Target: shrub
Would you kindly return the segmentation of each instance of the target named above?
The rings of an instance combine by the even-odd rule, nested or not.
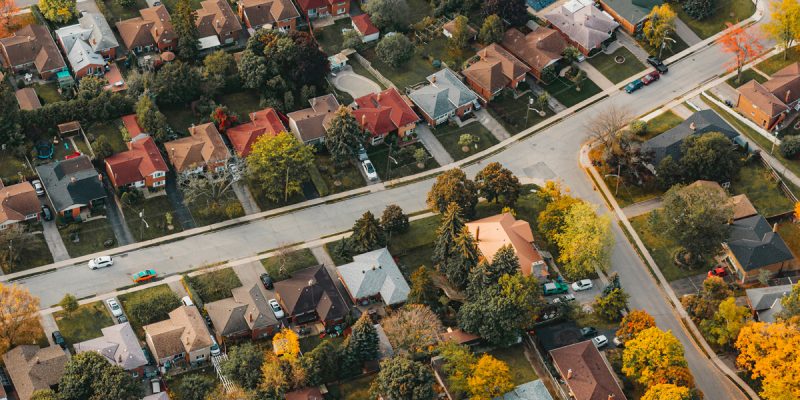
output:
[[[780,151],[784,158],[793,158],[797,157],[800,153],[800,136],[788,136],[782,139],[780,146]]]
[[[637,121],[633,121],[630,125],[630,130],[634,135],[641,136],[647,133],[647,122],[642,120],[635,120]]]

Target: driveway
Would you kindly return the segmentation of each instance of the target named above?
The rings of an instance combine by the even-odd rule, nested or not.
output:
[[[136,242],[134,235],[131,232],[126,222],[117,197],[113,190],[112,190],[108,181],[104,178],[104,189],[105,187],[107,197],[106,202],[106,215],[110,225],[114,233],[118,246],[130,244]]]
[[[244,211],[246,215],[257,213],[261,211],[258,205],[248,187],[242,181],[238,181],[233,183],[232,187],[237,198],[243,206]]]
[[[680,38],[690,46],[700,43],[703,40],[693,31],[679,18],[675,18],[675,28],[676,32]]]
[[[647,200],[636,203],[623,208],[623,212],[628,219],[643,215],[648,213],[663,206],[663,202],[661,198],[657,197],[652,199]]]
[[[439,164],[439,165],[444,166],[452,163],[455,161],[452,157],[441,144],[426,124],[418,124],[416,128],[416,132],[423,145]]]
[[[381,91],[380,85],[368,78],[355,73],[350,66],[347,66],[339,72],[337,72],[335,77],[332,77],[332,82],[336,88],[346,92],[354,98],[361,97],[373,93],[377,93]]]
[[[182,193],[178,187],[175,172],[171,171],[167,174],[167,178],[165,186],[165,190],[168,198],[183,229],[185,230],[197,227],[196,226],[190,211],[184,202]]]
[[[66,248],[62,238],[57,228],[55,218],[50,221],[41,220],[43,231],[43,235],[47,245],[55,262],[66,260],[71,258]],[[45,200],[47,197],[40,197],[42,204],[49,204],[51,211],[55,209]]]
[[[500,142],[511,137],[511,135],[487,110],[482,108],[482,109],[475,111],[474,113],[480,123],[490,131],[496,139]]]

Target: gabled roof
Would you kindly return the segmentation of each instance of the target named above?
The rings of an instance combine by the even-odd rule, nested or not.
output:
[[[144,326],[145,334],[150,337],[153,346],[152,350],[156,359],[161,359],[185,352],[190,352],[209,347],[213,344],[204,320],[195,306],[182,306],[170,312],[167,320]]]
[[[317,9],[326,6],[328,2],[324,0],[297,0],[297,4],[304,13],[307,13],[311,9]]]
[[[15,32],[13,36],[0,39],[0,47],[4,48],[7,55],[12,66],[17,66],[32,63],[36,66],[38,72],[41,73],[66,67],[66,65],[63,58],[47,28],[40,25],[33,24],[24,27]]]
[[[30,87],[24,87],[26,88],[18,89],[15,93],[15,95],[21,110],[34,110],[42,107],[41,103],[36,92],[34,88]]]
[[[765,218],[759,214],[750,217],[739,219],[730,224],[730,231],[727,246],[745,271],[751,271],[769,265],[794,259],[794,255],[777,232],[773,232],[772,228]]]
[[[745,291],[749,303],[753,311],[757,313],[760,322],[775,322],[775,314],[783,310],[781,299],[791,292],[793,284],[783,285],[751,289]]]
[[[354,100],[358,107],[353,111],[353,115],[363,128],[376,135],[383,135],[409,124],[417,122],[419,118],[408,103],[398,91],[396,88],[390,88],[376,94],[372,93]]]
[[[362,36],[366,36],[380,32],[379,30],[373,23],[369,15],[367,13],[354,16],[351,19],[353,25],[356,29]]]
[[[453,19],[449,21],[442,25],[442,29],[447,32],[451,34],[454,31],[455,27],[455,19]],[[467,25],[467,31],[470,37],[473,38],[478,32],[472,27],[468,24]]]
[[[329,94],[309,99],[311,107],[293,112],[287,115],[290,121],[294,122],[297,129],[294,133],[298,136],[301,141],[306,142],[318,139],[325,135],[325,128],[327,124],[333,116],[334,112],[339,108],[339,104],[334,95]]]
[[[250,114],[250,122],[228,128],[225,132],[231,143],[236,153],[241,157],[247,157],[250,153],[253,145],[259,137],[265,134],[276,135],[286,130],[277,113],[273,108],[267,108]]]
[[[561,55],[567,45],[566,41],[556,30],[544,27],[540,27],[526,35],[515,28],[510,29],[505,32],[501,45],[533,70],[540,71],[551,64],[561,59]]]
[[[103,335],[97,338],[74,344],[75,354],[91,351],[97,352],[107,359],[111,364],[119,366],[125,370],[132,370],[148,364],[147,359],[133,330],[129,322],[113,325],[101,329]]]
[[[377,250],[353,256],[353,262],[337,267],[343,282],[354,298],[359,299],[373,296],[380,294],[385,304],[392,305],[406,302],[410,288],[387,248]]]
[[[68,54],[68,59],[74,71],[79,71],[89,66],[103,66],[107,63],[101,54],[93,51],[89,44],[83,41],[76,41],[72,47]]]
[[[771,116],[774,116],[789,109],[790,104],[800,99],[800,63],[794,63],[778,71],[765,83],[761,84],[754,80],[749,81],[737,89],[741,95],[748,99],[751,103]]]
[[[89,65],[102,65],[106,62],[99,53],[119,46],[117,41],[108,23],[102,15],[94,13],[84,12],[76,24],[60,28],[54,32],[62,44],[69,61],[74,71],[78,71]]]
[[[278,21],[282,21],[299,17],[299,13],[292,2],[289,0],[244,0],[239,3],[245,16],[249,22],[251,26],[260,26],[268,24],[273,24]]]
[[[24,182],[4,187],[0,186],[0,225],[10,222],[24,221],[26,216],[40,212],[40,203],[33,187],[30,182],[24,181]]]
[[[642,151],[653,152],[653,165],[657,165],[664,158],[669,155],[676,161],[682,157],[681,149],[682,140],[692,135],[702,135],[707,133],[716,132],[721,133],[732,140],[739,135],[733,128],[714,111],[709,109],[695,112],[693,115],[675,127],[646,141],[642,146]]]
[[[213,123],[207,123],[188,128],[191,136],[164,143],[169,159],[177,171],[180,172],[206,165],[213,162],[223,161],[230,158],[230,153],[227,147],[224,143],[220,134]]]
[[[342,318],[350,311],[339,293],[334,282],[323,265],[319,265],[294,272],[291,278],[273,283],[276,291],[288,315],[293,316],[315,311],[321,320],[334,320]]]
[[[645,19],[650,12],[654,7],[663,3],[663,0],[603,0],[601,1],[615,11],[618,15],[634,25]]]
[[[198,28],[199,37],[205,37],[214,35],[222,37],[226,36],[231,33],[241,31],[242,27],[237,17],[226,0],[205,0],[200,3],[201,9],[197,10],[197,19],[196,23]]]
[[[559,348],[550,351],[553,362],[561,376],[574,395],[575,400],[608,400],[612,394],[615,400],[627,400],[625,396],[608,365],[604,360],[602,356],[590,339],[582,342]]]
[[[511,391],[499,397],[495,398],[495,400],[554,400],[541,379],[537,379],[517,386]]]
[[[475,240],[482,255],[490,262],[501,247],[511,245],[519,260],[521,272],[526,276],[533,274],[538,277],[548,270],[540,253],[536,249],[533,244],[534,239],[530,225],[527,221],[516,219],[511,213],[503,213],[467,223],[466,225]]]
[[[412,101],[432,119],[437,119],[447,114],[460,107],[477,100],[476,94],[469,89],[450,69],[445,68],[427,77],[429,84],[411,92],[409,96]]]
[[[691,187],[702,187],[715,192],[723,198],[728,198],[730,203],[733,207],[733,220],[753,216],[758,212],[745,194],[736,195],[729,198],[727,193],[718,182],[703,180],[698,180],[687,186]]]
[[[751,80],[738,88],[737,90],[740,95],[748,99],[751,103],[771,116],[774,116],[789,109],[785,103],[766,88],[755,80]]]
[[[30,399],[31,395],[37,390],[47,389],[57,384],[64,372],[68,357],[64,350],[56,345],[43,348],[33,345],[19,345],[2,356],[7,372],[13,383],[18,396],[24,400]]]
[[[136,114],[130,114],[121,117],[122,122],[130,137],[135,137],[144,132],[138,123]]]
[[[118,186],[127,185],[136,182],[145,180],[145,177],[153,174],[158,171],[167,172],[168,168],[154,140],[148,134],[139,134],[126,144],[130,150],[115,154],[105,159],[107,165],[110,173],[114,175],[114,181]]]
[[[139,11],[143,21],[149,22],[149,30],[152,37],[156,43],[164,41],[170,41],[176,39],[177,37],[172,24],[170,15],[166,7],[162,5],[152,7],[143,9]]]
[[[86,154],[67,160],[61,160],[36,167],[37,172],[56,211],[61,212],[77,207],[88,205],[94,200],[105,198],[106,194],[98,172],[94,168]]]
[[[601,10],[594,6],[594,2],[585,0],[571,0],[547,14],[545,18],[573,41],[585,48],[590,50],[601,46],[602,42],[609,39],[612,33],[619,25],[615,20]]]
[[[462,74],[493,94],[494,93],[506,86],[513,80],[518,80],[524,77],[528,69],[526,65],[507,51],[498,45],[493,43],[478,52],[480,60],[472,64],[466,69],[462,71]]]
[[[218,332],[224,336],[245,331],[250,331],[271,326],[275,326],[279,323],[259,288],[257,284],[250,287],[240,287],[232,289],[232,297],[205,304],[206,310]]]

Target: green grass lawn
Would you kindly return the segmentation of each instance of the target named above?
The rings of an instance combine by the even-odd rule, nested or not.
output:
[[[677,13],[679,18],[687,25],[702,39],[710,37],[726,28],[726,22],[737,23],[751,16],[755,11],[755,4],[750,0],[723,0],[714,2],[715,9],[710,17],[704,20],[698,21],[692,18],[678,5],[673,5],[673,10]]]
[[[737,81],[737,76],[733,76],[725,81],[732,87],[737,88],[754,79],[759,83],[763,83],[767,81],[767,78],[751,69],[747,69],[742,71],[741,78]]]
[[[149,288],[128,293],[117,296],[117,297],[124,310],[129,303],[139,298],[151,296],[157,293],[166,292],[170,292],[172,291],[167,284],[163,284],[155,286]],[[144,336],[143,325],[137,319],[129,317],[129,322],[139,338],[143,340]]]
[[[767,59],[756,65],[756,68],[770,76],[789,65],[800,61],[800,46],[796,46],[787,50],[787,55],[782,52]],[[785,56],[787,60],[783,60]]]
[[[210,365],[201,369],[197,369],[177,375],[167,375],[165,382],[170,394],[170,399],[175,400],[187,400],[196,398],[196,396],[192,393],[185,392],[181,384],[183,380],[190,376],[197,375],[208,377],[212,381],[217,382],[218,380],[215,369]]]
[[[793,206],[793,202],[785,196],[778,186],[778,182],[774,180],[768,170],[758,161],[753,160],[742,168],[739,176],[731,185],[730,190],[732,195],[745,194],[756,208],[758,212],[767,217],[792,210]]]
[[[449,123],[443,124],[431,129],[434,134],[454,160],[460,160],[473,154],[477,153],[498,143],[498,141],[487,128],[478,122],[474,122],[461,127],[453,123]],[[479,139],[476,145],[471,146],[467,152],[464,152],[462,148],[458,143],[459,139],[462,134],[471,134]]]
[[[20,181],[20,173],[24,176],[35,176],[35,172],[29,168],[24,158],[18,156],[7,150],[0,150],[0,179],[6,184]]]
[[[330,341],[336,344],[341,344],[346,339],[342,336],[321,338],[317,335],[313,335],[305,337],[299,339],[301,352],[304,353],[311,351],[321,344],[324,341]]]
[[[390,252],[393,256],[398,258],[398,265],[406,276],[408,277],[418,268],[423,265],[429,267],[433,267],[431,259],[432,259],[435,236],[440,223],[441,217],[439,214],[411,222],[409,231],[401,234],[395,234],[390,237],[388,248]]]
[[[601,92],[601,89],[592,81],[587,77],[581,85],[581,90],[577,91],[574,84],[570,81],[564,78],[558,78],[549,84],[545,85],[541,85],[543,89],[547,91],[551,96],[555,98],[566,107],[571,107]]]
[[[366,49],[361,53],[371,64],[376,69],[385,77],[394,83],[401,91],[406,87],[426,81],[426,77],[439,70],[433,67],[432,62],[429,58],[447,61],[449,57],[446,47],[447,41],[443,36],[439,36],[424,46],[417,47],[416,52],[407,63],[397,68],[392,67],[385,63],[376,55],[375,48]],[[459,69],[456,65],[455,70]]]
[[[95,0],[98,5],[103,3],[103,7],[99,9],[105,8],[110,14],[114,16],[115,20],[109,20],[108,23],[112,26],[119,21],[133,18],[141,16],[138,12],[139,9],[143,9],[148,7],[147,3],[143,0],[136,0],[134,6],[126,7],[121,6],[117,1],[111,0]]]
[[[243,216],[244,212],[241,204],[235,194],[232,191],[225,194],[221,204],[223,204],[219,209],[215,210],[208,207],[205,199],[198,199],[186,204],[189,208],[196,226],[200,227],[225,221]],[[228,206],[232,206],[231,210],[237,211],[229,215],[226,210]]]
[[[433,16],[433,8],[430,2],[425,0],[407,0],[409,10],[408,21],[412,21],[412,24],[422,20],[426,16]]]
[[[781,222],[778,226],[778,232],[782,239],[786,242],[787,246],[791,249],[794,254],[800,254],[800,227],[798,224],[791,222]]]
[[[586,60],[607,78],[614,83],[618,83],[646,69],[644,64],[637,59],[628,49],[623,46],[611,54],[599,53],[593,57]],[[624,57],[624,63],[617,63],[614,58],[618,56]]]
[[[101,329],[110,326],[114,324],[112,317],[103,302],[99,301],[78,306],[80,307],[70,315],[63,311],[55,312],[54,317],[59,329],[67,343],[70,345],[102,336]]]
[[[28,236],[28,240],[25,244],[19,251],[19,259],[10,271],[6,269],[10,266],[6,263],[1,264],[5,273],[16,272],[52,263],[53,259],[44,237],[41,233],[32,233]],[[31,222],[27,230],[42,230],[41,226],[36,222]]]
[[[262,264],[274,281],[278,281],[289,278],[293,272],[301,269],[318,265],[318,261],[309,248],[304,248],[289,253],[284,256],[275,256],[261,260]],[[281,265],[283,265],[283,271],[281,271]]]
[[[672,111],[668,110],[652,119],[647,122],[647,130],[645,134],[638,137],[641,141],[646,141],[668,130],[673,128],[683,122],[683,119]]]
[[[328,55],[333,55],[342,50],[343,35],[341,30],[347,28],[352,29],[352,24],[350,18],[348,18],[338,20],[332,25],[317,29],[314,30],[314,35],[319,44]],[[351,64],[358,63],[354,60],[351,60]]]
[[[672,56],[681,52],[690,46],[682,40],[678,35],[672,35],[671,38],[675,40],[675,43],[671,43],[670,45],[661,52],[661,60],[666,59]],[[648,53],[652,55],[659,56],[659,50],[654,48],[649,45],[646,40],[637,40],[637,43]]]
[[[166,195],[162,195],[146,199],[142,199],[139,203],[132,206],[124,205],[122,207],[127,224],[131,231],[137,241],[144,241],[175,233],[182,231],[181,225],[177,218],[170,202]],[[168,230],[166,222],[166,214],[169,213],[172,217],[173,230]],[[143,217],[147,224],[146,226],[139,216],[139,212],[143,212]]]
[[[238,92],[222,95],[217,98],[217,102],[222,105],[226,105],[229,109],[237,114],[240,122],[249,122],[250,118],[249,114],[253,112],[261,110],[260,103],[261,95],[254,90],[243,90]]]
[[[411,156],[403,157],[399,153],[397,146],[393,146],[391,157],[398,161],[396,165],[393,161],[387,175],[387,164],[391,161],[388,159],[389,153],[389,147],[383,144],[375,146],[369,146],[367,150],[369,158],[373,164],[380,178],[384,181],[415,174],[439,166],[435,159],[431,156],[420,142],[405,146],[411,150],[400,150]],[[424,164],[423,168],[419,168],[416,162],[413,158],[413,151],[420,148],[424,149],[428,157]]]
[[[348,163],[343,166],[336,166],[329,155],[317,153],[314,167],[318,170],[324,183],[325,188],[320,188],[315,181],[318,191],[322,196],[324,192],[332,194],[338,193],[366,186],[366,182],[361,173],[354,164]]]
[[[651,214],[649,213],[629,219],[631,224],[660,269],[667,281],[671,281],[699,274],[705,270],[705,266],[692,269],[687,269],[679,268],[673,261],[673,256],[680,246],[673,240],[665,235],[661,226],[652,226]]]
[[[127,150],[127,146],[123,138],[121,130],[122,126],[119,120],[113,121],[99,122],[91,124],[85,131],[90,142],[96,138],[102,136],[108,141],[115,153],[123,152]]]
[[[512,135],[520,132],[530,127],[535,125],[554,114],[548,107],[544,110],[546,114],[543,118],[537,111],[529,111],[527,105],[532,93],[527,94],[515,99],[511,90],[504,90],[499,95],[492,99],[487,108],[488,112],[499,121],[502,126]]]
[[[510,369],[514,384],[516,386],[535,380],[538,378],[530,363],[524,354],[525,350],[521,343],[513,346],[504,348],[498,348],[489,352],[490,355],[506,363]]]
[[[238,276],[232,268],[226,268],[219,270],[191,277],[186,276],[185,280],[200,297],[204,303],[208,303],[223,299],[232,296],[231,289],[243,286]]]
[[[190,107],[183,105],[178,106],[164,107],[160,108],[160,110],[165,116],[169,125],[172,127],[176,134],[183,137],[189,135],[188,130],[193,124],[201,124],[210,120],[209,116],[195,116],[192,112]]]
[[[373,374],[341,383],[329,386],[329,392],[327,396],[334,400],[370,400],[374,398],[369,393],[371,384],[377,375]]]
[[[287,202],[280,201],[278,203],[267,198],[263,188],[260,184],[250,179],[246,179],[246,183],[261,210],[264,211],[273,209],[300,202],[306,200],[306,199],[302,193],[290,195]]]
[[[101,251],[107,248],[102,244],[109,239],[116,239],[110,224],[105,217],[95,220],[73,224],[79,226],[78,236],[79,240],[76,244],[70,237],[69,228],[58,229],[68,252],[71,257],[76,257]]]
[[[648,183],[640,186],[623,182],[625,181],[620,182],[619,188],[616,192],[617,178],[614,176],[604,176],[604,181],[613,193],[616,191],[615,197],[620,207],[623,208],[636,203],[654,198],[663,195],[664,192],[653,183]]]
[[[63,101],[63,99],[58,91],[57,84],[53,83],[49,83],[47,84],[39,84],[34,86],[36,92],[41,101],[42,105],[54,103],[58,102]]]

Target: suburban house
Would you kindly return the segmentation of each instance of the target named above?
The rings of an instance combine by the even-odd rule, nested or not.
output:
[[[427,77],[428,84],[410,92],[408,96],[421,112],[424,118],[432,127],[445,122],[454,117],[462,118],[472,112],[477,101],[477,95],[464,84],[452,70],[445,68]]]
[[[441,332],[441,340],[444,342],[448,341],[456,343],[460,345],[475,346],[481,343],[482,339],[481,337],[464,331],[462,329],[458,328],[453,329],[452,327],[448,327],[445,332]]]
[[[601,50],[604,44],[614,37],[614,31],[619,25],[609,14],[595,7],[595,0],[570,0],[546,15],[545,16],[551,27],[559,31],[570,44],[578,49],[586,56],[590,55],[594,50]]]
[[[320,320],[327,328],[343,321],[345,316],[349,313],[349,309],[339,292],[334,281],[323,265],[319,265],[294,272],[291,278],[274,283],[276,297],[291,322],[297,324]]]
[[[30,87],[24,87],[26,88],[19,89],[15,91],[15,96],[21,110],[33,110],[41,108],[42,106],[37,94],[34,88]]]
[[[35,345],[19,345],[3,355],[3,362],[20,400],[29,400],[35,391],[53,388],[58,384],[64,372],[65,366],[69,358],[67,353],[57,345],[41,348]]]
[[[169,363],[178,363],[182,362],[197,363],[210,359],[210,347],[214,344],[201,314],[195,306],[182,306],[169,313],[169,319],[144,326],[145,338],[148,347],[159,366]]]
[[[516,89],[520,83],[524,82],[528,68],[525,64],[499,45],[493,43],[480,50],[477,54],[480,59],[462,71],[470,87],[480,98],[484,104],[491,100],[496,95],[506,87]]]
[[[254,340],[270,336],[279,330],[281,322],[277,320],[268,303],[257,284],[250,287],[240,287],[232,289],[232,297],[205,304],[205,308],[216,330],[217,341],[221,343],[246,338]]]
[[[4,66],[16,74],[36,71],[42,79],[49,79],[57,73],[66,69],[66,64],[48,29],[41,25],[32,24],[24,27],[15,32],[12,36],[0,39],[0,52]]]
[[[200,3],[201,9],[197,10],[197,18],[196,22],[200,46],[203,50],[234,43],[240,38],[242,30],[241,23],[226,0],[205,0]]]
[[[730,225],[729,237],[723,245],[725,252],[725,260],[736,273],[738,280],[742,283],[754,282],[758,280],[760,271],[767,271],[770,279],[785,271],[792,271],[798,269],[798,265],[792,252],[782,238],[763,216],[758,214],[752,216],[733,221]]]
[[[407,300],[410,288],[389,251],[384,248],[353,256],[353,262],[337,267],[337,273],[340,280],[343,284],[351,299],[356,304],[367,305],[374,301],[381,301],[385,304],[391,306],[403,303]]]
[[[149,363],[130,323],[126,322],[125,323],[112,325],[101,329],[102,336],[82,342],[74,344],[75,354],[92,351],[96,352],[103,356],[108,362],[130,372],[135,377],[143,376],[144,372],[144,366]]]
[[[245,158],[250,154],[253,145],[261,136],[266,134],[274,136],[286,130],[277,113],[273,108],[266,108],[249,114],[250,122],[245,123],[228,128],[225,133],[231,143],[234,150],[239,157]]]
[[[306,388],[300,389],[288,392],[284,395],[285,400],[320,400],[325,399],[319,388],[315,387],[308,387]]]
[[[369,15],[366,13],[351,17],[351,22],[353,27],[359,34],[361,36],[362,42],[366,43],[378,40],[380,36],[380,32],[378,28],[373,24]]]
[[[565,383],[569,390],[569,395],[576,400],[627,400],[610,367],[591,340],[581,342],[555,349],[549,352],[556,370]]]
[[[14,224],[25,221],[34,220],[38,220],[41,210],[39,200],[31,183],[25,181],[20,183],[8,186],[4,186],[0,181],[0,230],[5,229]]]
[[[133,187],[139,189],[164,189],[168,168],[153,138],[147,134],[140,133],[127,142],[128,151],[115,154],[105,159],[106,172],[114,188],[122,188]]]
[[[786,285],[772,286],[745,290],[747,302],[753,314],[753,316],[757,321],[770,323],[775,322],[777,314],[783,310],[782,299],[790,293],[792,289],[791,283]]]
[[[131,18],[117,23],[116,26],[123,41],[126,47],[136,53],[140,53],[154,51],[172,51],[176,43],[177,36],[174,30],[169,13],[165,6],[161,5],[160,5],[139,10],[140,17]]]
[[[529,67],[529,72],[538,80],[542,80],[542,71],[558,62],[562,57],[563,52],[567,46],[567,43],[560,33],[553,29],[543,27],[539,27],[526,35],[515,28],[510,29],[505,32],[501,45]]]
[[[643,27],[648,18],[648,16],[654,7],[662,4],[664,0],[599,0],[600,7],[615,19],[627,33],[632,35],[640,31]]]
[[[306,144],[316,144],[323,143],[327,125],[334,113],[340,106],[334,95],[329,94],[318,97],[309,100],[311,107],[287,114],[289,121],[289,127],[293,134],[302,142]]]
[[[227,160],[232,156],[213,122],[189,127],[190,136],[163,143],[169,159],[177,172],[185,174],[199,173],[205,170],[215,172],[219,172],[225,169]]]
[[[733,207],[733,216],[732,220],[736,220],[756,215],[757,211],[752,203],[749,199],[746,194],[742,194],[729,197],[725,189],[717,182],[704,180],[698,180],[687,186],[690,187],[695,187],[699,186],[716,192],[721,196],[729,199],[729,201]]]
[[[657,166],[662,160],[668,156],[672,157],[673,161],[678,161],[682,156],[681,145],[684,139],[692,135],[703,135],[708,133],[717,132],[721,133],[733,141],[739,136],[738,132],[735,130],[713,110],[708,109],[695,112],[692,116],[673,128],[646,141],[640,149],[644,152],[648,152],[652,153],[652,158],[651,162],[653,167]]]
[[[522,220],[518,220],[510,213],[503,213],[466,223],[466,226],[474,238],[482,257],[491,262],[499,249],[504,246],[510,245],[519,259],[520,269],[524,276],[532,275],[541,280],[548,276],[547,265],[535,245],[531,228],[529,222]]]
[[[800,110],[800,63],[794,63],[776,72],[769,80],[762,84],[753,79],[736,89],[739,93],[736,108],[740,113],[766,130],[770,130],[785,119],[790,112]]]
[[[364,130],[368,132],[371,138],[371,144],[376,145],[382,143],[386,136],[395,132],[400,140],[400,145],[411,143],[415,140],[413,135],[416,124],[420,119],[410,106],[411,101],[400,93],[396,88],[390,88],[378,93],[374,93],[355,99],[356,107],[353,111],[353,115]]]
[[[240,0],[238,3],[238,10],[239,16],[249,31],[254,32],[262,28],[280,30],[285,32],[295,30],[300,15],[297,9],[291,0]]]
[[[102,181],[102,177],[94,168],[88,156],[82,154],[81,156],[66,160],[60,160],[36,167],[37,172],[44,186],[46,193],[57,213],[69,219],[78,221],[87,218],[94,207],[101,206],[105,203],[106,193]]]
[[[449,21],[442,25],[442,33],[446,38],[451,38],[455,29],[455,19]],[[476,40],[478,33],[475,29],[468,25],[467,26],[467,30],[470,40]]]
[[[496,398],[496,400],[553,400],[552,396],[541,379],[537,379],[517,386],[511,391],[503,395]]]
[[[116,50],[119,45],[109,24],[101,14],[84,12],[78,20],[78,24],[63,27],[54,32],[69,61],[76,79],[80,78],[86,75],[95,75],[102,76],[105,72],[106,60],[113,60],[116,55]]]
[[[310,19],[322,18],[330,16],[337,17],[348,14],[350,10],[350,0],[297,0],[297,3],[305,19]]]

